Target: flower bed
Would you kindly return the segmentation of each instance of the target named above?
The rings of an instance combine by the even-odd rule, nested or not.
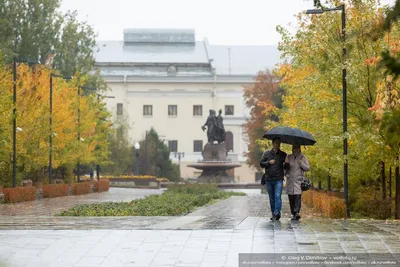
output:
[[[14,203],[30,201],[36,200],[37,197],[36,192],[36,188],[30,186],[28,187],[4,188],[3,191],[4,197],[6,202],[9,203]]]
[[[91,183],[85,182],[81,183],[78,183],[72,184],[72,195],[80,195],[87,194],[91,193]]]
[[[43,190],[43,198],[51,198],[64,196],[68,196],[69,194],[70,189],[68,184],[53,184],[51,185],[46,185],[42,186]]]
[[[139,188],[160,188],[161,184],[161,182],[157,180],[156,176],[144,175],[142,176],[128,176],[114,177],[107,179],[110,181],[110,185],[114,187]]]
[[[161,195],[152,195],[148,196],[143,199],[138,199],[131,202],[108,203],[81,205],[72,208],[57,215],[60,216],[177,216],[186,214],[197,208],[208,204],[219,199],[225,199],[231,196],[242,196],[246,194],[239,192],[219,191],[216,185],[174,185]]]
[[[328,194],[311,190],[303,193],[302,198],[303,203],[312,208],[317,212],[322,213],[325,217],[337,219],[346,217],[346,208],[344,200],[333,196],[329,196]]]
[[[139,176],[133,175],[123,175],[119,176],[102,176],[102,179],[157,179],[157,177],[156,176],[148,175],[137,175]]]

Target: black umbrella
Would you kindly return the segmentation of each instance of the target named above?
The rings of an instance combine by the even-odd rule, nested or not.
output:
[[[284,143],[294,145],[302,145],[304,146],[309,145],[313,145],[317,142],[316,141],[313,136],[309,133],[300,129],[288,127],[278,126],[266,132],[264,136],[262,137],[267,139],[272,140],[277,137],[279,137],[280,138],[282,143]]]

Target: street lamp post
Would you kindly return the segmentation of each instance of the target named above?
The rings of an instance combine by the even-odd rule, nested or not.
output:
[[[12,173],[12,184],[15,189],[16,185],[16,167],[17,161],[16,154],[17,154],[16,150],[17,140],[16,136],[17,132],[17,111],[16,107],[17,97],[17,63],[37,64],[41,64],[39,62],[35,61],[24,60],[18,59],[15,55],[13,58],[13,155],[12,162],[13,160]]]
[[[82,86],[79,86],[78,89],[78,135],[77,140],[78,138],[78,144],[81,140],[80,131],[80,111],[81,93],[81,89],[84,90],[97,91],[98,89],[99,88],[94,88]],[[80,160],[78,156],[77,171],[77,179],[79,183],[80,181]]]
[[[140,144],[138,142],[135,144],[136,156],[136,175],[140,175],[139,163],[140,151]]]
[[[99,182],[100,178],[100,165],[98,164],[97,163],[96,168],[97,179]]]
[[[49,142],[49,184],[51,184],[52,178],[52,138],[53,134],[52,129],[52,108],[53,88],[53,77],[57,77],[65,79],[70,79],[74,78],[71,76],[67,76],[57,75],[53,73],[51,73],[50,76],[50,108],[49,123],[50,127]]]
[[[115,98],[115,96],[105,96],[98,94],[97,95],[97,100],[101,99],[100,98],[100,97],[107,98]]]
[[[329,168],[328,176],[327,187],[329,192],[333,191],[332,190],[331,181],[331,168]]]
[[[305,14],[321,14],[325,12],[334,11],[341,11],[341,20],[342,40],[343,44],[342,53],[342,77],[343,99],[343,132],[344,136],[343,141],[343,147],[344,163],[343,167],[344,171],[344,195],[346,207],[346,213],[348,218],[350,218],[350,213],[348,197],[348,161],[347,157],[348,153],[347,130],[347,82],[346,78],[347,74],[346,65],[346,57],[347,53],[346,46],[346,37],[345,32],[346,24],[345,9],[345,5],[343,4],[334,8],[326,9],[315,9],[307,10]]]
[[[181,178],[181,158],[184,158],[185,154],[184,152],[174,152],[175,159],[176,158],[178,158],[178,162],[179,174],[179,178]]]

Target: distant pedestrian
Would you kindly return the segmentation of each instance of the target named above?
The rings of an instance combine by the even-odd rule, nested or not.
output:
[[[90,179],[93,180],[94,178],[94,171],[91,167],[90,174]]]

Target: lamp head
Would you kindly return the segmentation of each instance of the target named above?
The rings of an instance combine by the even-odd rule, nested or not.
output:
[[[320,9],[310,9],[306,11],[306,14],[320,14],[324,13],[324,11]]]
[[[140,148],[140,144],[137,142],[136,141],[135,148],[137,150],[141,149]]]

